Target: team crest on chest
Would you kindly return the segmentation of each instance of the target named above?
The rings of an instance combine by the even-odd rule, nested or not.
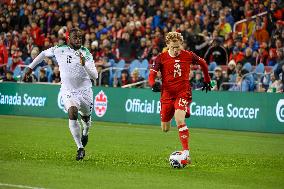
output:
[[[80,55],[79,51],[75,51],[75,55],[77,56],[81,56]]]

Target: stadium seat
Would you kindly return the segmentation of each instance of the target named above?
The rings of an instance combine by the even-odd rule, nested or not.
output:
[[[12,64],[12,57],[9,57],[8,60],[7,64],[7,68],[9,71]]]
[[[244,64],[243,69],[245,69],[249,72],[252,72],[252,68],[253,70],[251,63],[248,62]]]
[[[220,67],[221,67],[223,72],[228,70],[228,66],[226,65],[220,65]]]
[[[271,72],[272,71],[275,71],[277,69],[278,65],[278,63],[276,63],[272,68]]]
[[[32,59],[33,58],[29,57],[25,59],[24,63],[25,65],[29,65],[32,61]]]
[[[116,65],[115,63],[113,67],[114,69],[113,74],[114,72],[113,77],[115,77],[120,78],[121,76],[121,72],[125,67],[125,60],[121,59],[123,60],[120,60]]]
[[[53,70],[52,69],[48,64],[45,68],[46,72],[46,76],[47,76],[53,73]]]
[[[20,66],[16,66],[13,72],[13,76],[14,78],[20,76],[22,71],[21,67]]]
[[[39,74],[41,67],[39,66],[34,70],[34,74],[36,78],[39,78]]]
[[[129,73],[131,73],[136,69],[138,68],[139,70],[140,65],[140,61],[136,59],[132,61],[129,66]]]
[[[140,67],[138,68],[140,68],[139,73],[140,71],[140,76],[145,79],[147,79],[148,78],[149,70],[148,68],[149,64],[147,59],[145,59],[140,63]]]
[[[213,70],[217,67],[217,63],[215,62],[210,62],[209,66],[208,67],[209,71],[215,71]]]
[[[113,84],[113,82],[114,70],[110,69],[112,70],[109,70],[109,86],[112,86]],[[108,63],[109,63],[111,68],[113,68],[115,65],[116,64],[114,59],[109,59]]]
[[[265,69],[264,64],[263,63],[259,63],[256,67],[255,69],[255,73],[261,74],[259,73],[264,73]]]
[[[263,63],[260,63],[255,67],[253,76],[255,81],[260,81],[264,73],[265,69],[265,67]]]

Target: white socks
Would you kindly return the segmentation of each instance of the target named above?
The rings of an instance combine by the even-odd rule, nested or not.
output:
[[[83,148],[82,142],[81,141],[80,126],[78,121],[76,120],[70,120],[69,118],[69,127],[75,142],[78,148],[79,150],[79,148]]]
[[[88,122],[84,122],[81,118],[81,122],[83,127],[83,135],[85,136],[89,134],[89,130],[91,125],[91,118]]]
[[[187,156],[189,156],[189,150],[184,150],[183,153]]]

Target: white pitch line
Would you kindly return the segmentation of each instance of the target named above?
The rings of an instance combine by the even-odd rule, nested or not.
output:
[[[18,185],[3,183],[0,183],[0,186],[4,186],[11,187],[19,188],[34,189],[46,189],[44,188],[34,187],[30,186]]]

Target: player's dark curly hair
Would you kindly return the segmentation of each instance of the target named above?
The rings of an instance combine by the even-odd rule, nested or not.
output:
[[[75,27],[76,28],[71,28],[69,34],[70,32],[70,36],[72,33],[78,32],[82,32],[81,31],[79,28]]]

